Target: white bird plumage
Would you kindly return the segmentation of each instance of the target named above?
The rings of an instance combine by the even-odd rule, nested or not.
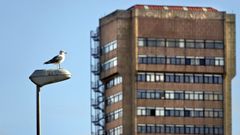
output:
[[[65,56],[66,52],[62,50],[58,53],[60,54],[56,56],[49,60],[43,63],[46,64],[58,64],[58,68],[60,69],[61,68],[60,65],[65,59]]]

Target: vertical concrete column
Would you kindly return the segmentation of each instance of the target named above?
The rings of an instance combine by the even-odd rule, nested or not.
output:
[[[132,116],[132,123],[133,127],[132,131],[132,135],[137,135],[137,119],[136,115],[137,101],[136,94],[137,86],[136,77],[138,66],[138,34],[138,9],[134,9],[132,15],[132,26],[133,30],[132,31],[132,56],[133,60],[132,73],[133,71],[132,78],[133,81],[132,86],[132,101],[133,105]]]
[[[224,135],[231,135],[232,133],[232,121],[231,96],[231,81],[235,75],[236,73],[236,56],[235,51],[236,53],[235,46],[235,15],[231,14],[225,14],[224,27],[224,34],[225,52],[225,72],[226,74],[224,78],[224,120]]]

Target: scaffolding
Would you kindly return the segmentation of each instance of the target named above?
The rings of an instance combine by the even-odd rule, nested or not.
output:
[[[90,58],[91,78],[90,77],[91,85],[91,129],[91,135],[106,135],[105,132],[105,115],[104,90],[104,86],[100,79],[100,73],[101,69],[100,62],[100,45],[99,40],[100,42],[99,35],[99,31],[97,28],[96,32],[92,31],[90,33],[90,48],[91,54]]]

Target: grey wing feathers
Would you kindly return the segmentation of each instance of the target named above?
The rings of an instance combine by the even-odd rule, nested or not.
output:
[[[48,61],[44,62],[44,64],[58,63],[58,62],[62,60],[62,57],[58,55],[54,57]]]

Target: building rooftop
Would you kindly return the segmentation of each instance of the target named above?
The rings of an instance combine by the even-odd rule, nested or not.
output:
[[[158,5],[135,5],[131,7],[130,6],[129,10],[134,9],[144,9],[149,10],[147,9],[152,10],[171,10],[186,11],[190,11],[205,12],[219,12],[219,11],[213,8],[209,7],[201,7],[185,6],[174,6]]]

